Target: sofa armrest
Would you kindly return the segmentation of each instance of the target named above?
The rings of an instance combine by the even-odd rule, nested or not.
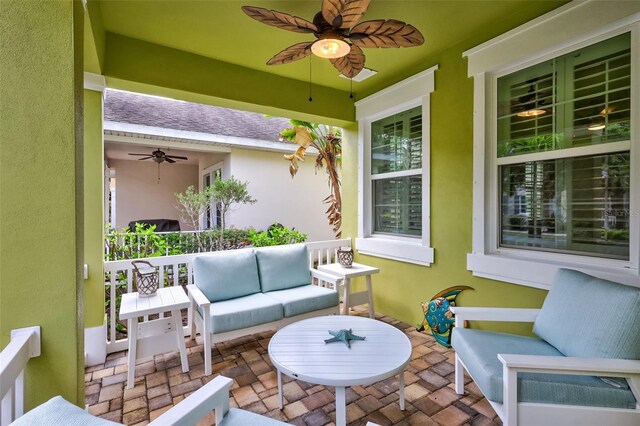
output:
[[[186,286],[189,298],[192,302],[194,304],[201,308],[210,305],[211,303],[198,287],[194,284]]]
[[[566,374],[587,375],[621,377],[628,377],[631,375],[640,375],[640,360],[616,359],[551,356],[508,354],[498,354],[498,358],[504,367],[523,372],[533,372],[555,374]]]
[[[229,389],[233,382],[232,379],[222,376],[218,376],[154,420],[148,425],[157,426],[195,424],[207,415],[211,411],[215,409],[216,420],[216,424],[219,424],[229,409]]]
[[[320,271],[316,269],[311,269],[311,274],[312,278],[317,278],[318,280],[328,282],[334,285],[334,287],[336,286],[338,282],[342,280],[342,278],[337,276]]]
[[[451,307],[451,311],[456,315],[456,320],[455,325],[458,327],[463,327],[464,321],[472,320],[481,321],[519,322],[534,322],[541,309],[515,308],[495,308],[473,307],[457,307]]]

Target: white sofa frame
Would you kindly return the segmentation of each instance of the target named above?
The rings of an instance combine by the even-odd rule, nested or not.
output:
[[[0,398],[2,402],[0,409],[0,426],[8,425],[24,414],[24,372],[30,359],[41,355],[41,330],[39,326],[12,330],[10,343],[0,352]],[[229,390],[234,380],[223,376],[218,376],[151,422],[150,426],[194,425],[215,409],[216,424],[220,424],[229,409]]]
[[[640,366],[640,360],[589,358],[503,354],[497,354],[498,358],[503,365],[503,404],[487,400],[506,426],[571,425],[585,426],[620,425],[636,426],[640,424]],[[637,402],[634,409],[613,408],[522,402],[517,401],[518,389],[517,374],[522,372],[618,377],[626,378]],[[534,322],[541,309],[495,308],[452,307],[456,327],[464,327],[465,321]],[[455,392],[464,395],[464,370],[468,370],[456,352],[455,361]]]
[[[270,330],[278,329],[288,324],[304,319],[318,316],[339,314],[339,303],[334,307],[318,310],[254,326],[221,333],[214,333],[210,330],[211,322],[203,319],[210,318],[211,310],[211,303],[198,287],[194,284],[187,286],[188,295],[192,303],[191,314],[191,330],[190,335],[193,340],[196,336],[196,331],[203,335],[205,371],[206,376],[212,374],[212,359],[211,352],[212,344]],[[311,277],[321,283],[327,283],[337,290],[339,277],[324,273],[315,269],[311,269]],[[203,312],[203,317],[198,312],[198,308]]]

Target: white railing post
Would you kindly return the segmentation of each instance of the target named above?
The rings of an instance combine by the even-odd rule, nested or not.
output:
[[[8,425],[16,419],[24,414],[24,371],[30,358],[40,356],[41,352],[41,342],[40,338],[41,330],[39,326],[23,328],[11,331],[11,341],[7,346],[0,354],[0,398],[2,401],[0,405],[0,426]]]

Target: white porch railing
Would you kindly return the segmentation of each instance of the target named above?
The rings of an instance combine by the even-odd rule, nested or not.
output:
[[[120,260],[116,261],[105,261],[104,266],[106,279],[105,284],[106,301],[109,305],[107,316],[108,331],[107,336],[107,354],[128,349],[128,341],[126,337],[118,338],[118,334],[124,334],[117,332],[119,312],[119,296],[123,293],[133,292],[133,276],[131,260]],[[143,259],[150,262],[158,268],[160,276],[160,287],[169,285],[182,286],[193,284],[193,258],[207,253],[194,253],[192,254],[158,257]],[[335,261],[338,248],[342,246],[351,246],[351,239],[342,239],[306,243],[309,253],[309,263],[312,268],[319,264],[331,263]],[[183,321],[184,335],[190,335],[191,327],[191,313],[189,308],[186,325]]]
[[[0,410],[0,426],[8,425],[16,419],[24,414],[24,371],[30,358],[40,356],[41,351],[40,344],[40,326],[11,330],[11,342],[0,352],[0,397],[1,401]]]

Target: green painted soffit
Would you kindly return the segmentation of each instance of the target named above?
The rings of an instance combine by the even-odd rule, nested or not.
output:
[[[99,3],[94,0],[89,0],[84,11],[84,71],[98,74],[102,74],[104,64],[105,42],[105,32]]]
[[[309,87],[307,83],[223,62],[197,55],[107,32],[104,76],[109,87],[177,98],[192,101],[276,115],[306,118],[340,126],[355,120],[355,109],[349,93],[326,87],[313,85],[313,102],[308,101]]]
[[[253,5],[286,12],[309,20],[320,10],[322,0],[293,1],[263,0],[193,1],[189,0],[157,1],[134,0],[100,0],[100,5],[105,31],[171,48],[257,71],[255,78],[265,73],[298,81],[306,85],[309,74],[309,60],[305,59],[284,65],[266,66],[268,59],[281,50],[296,43],[313,40],[313,35],[290,32],[265,25],[246,16],[241,10],[242,5]],[[524,23],[528,17],[537,16],[566,2],[561,0],[437,1],[372,0],[363,20],[398,18],[415,26],[425,35],[425,44],[418,47],[394,49],[364,49],[367,67],[377,70],[380,74],[360,83],[354,83],[354,89],[359,98],[376,91],[428,67],[429,58],[477,34],[496,34],[496,29],[521,16]],[[342,91],[349,91],[349,81],[338,77],[338,73],[329,61],[313,57],[313,83]]]

